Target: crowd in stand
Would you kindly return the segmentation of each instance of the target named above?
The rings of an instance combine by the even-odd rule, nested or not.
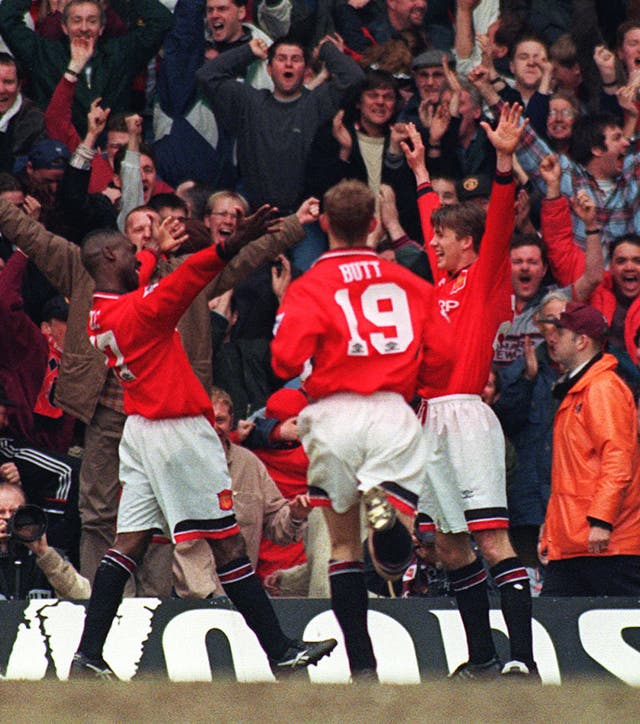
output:
[[[436,259],[419,194],[434,191],[432,208],[468,204],[484,219],[496,174],[496,149],[490,133],[505,108],[522,105],[524,125],[513,159],[517,187],[510,255],[512,308],[495,333],[493,366],[482,397],[500,419],[506,443],[510,542],[529,573],[533,595],[539,594],[548,558],[606,556],[594,528],[615,537],[621,512],[638,506],[637,415],[620,414],[600,440],[599,455],[615,446],[616,470],[604,465],[588,493],[594,509],[570,509],[584,523],[589,549],[563,552],[547,532],[561,513],[544,525],[556,467],[575,482],[597,462],[553,458],[555,414],[570,386],[561,357],[558,328],[572,323],[572,302],[597,309],[606,320],[606,333],[589,319],[579,328],[596,344],[581,365],[604,353],[636,402],[640,393],[640,136],[640,2],[587,0],[261,0],[0,0],[0,218],[0,599],[34,596],[88,597],[99,562],[113,543],[120,490],[119,445],[126,416],[120,379],[103,361],[120,353],[113,338],[92,346],[86,331],[94,284],[80,258],[84,236],[100,227],[122,231],[140,252],[153,241],[163,252],[139,275],[151,283],[165,277],[199,249],[241,237],[247,244],[193,302],[177,326],[192,368],[211,398],[233,486],[220,508],[234,508],[250,561],[269,595],[328,597],[329,538],[321,516],[308,497],[306,456],[298,438],[297,416],[309,403],[303,379],[283,380],[272,369],[270,348],[277,312],[291,281],[304,274],[329,246],[315,210],[326,191],[345,178],[363,180],[375,194],[377,225],[366,242],[380,257],[396,262],[429,282],[437,282]],[[171,545],[156,535],[126,589],[128,594],[204,598],[223,594],[211,549],[197,540]],[[415,523],[415,557],[393,584],[382,580],[369,560],[366,581],[371,593],[396,596],[447,596],[450,587],[430,531]],[[9,540],[7,521],[26,500],[48,511],[48,532],[24,548]],[[609,548],[619,578],[632,569],[629,595],[640,591],[640,524],[624,520],[625,540]],[[412,152],[423,146],[428,178],[417,178]],[[634,402],[615,387],[617,409]]]

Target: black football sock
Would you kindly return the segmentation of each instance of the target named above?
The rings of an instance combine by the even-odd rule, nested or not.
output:
[[[357,675],[359,671],[375,671],[377,665],[367,627],[368,597],[363,572],[363,561],[340,561],[330,560],[329,565],[329,576],[331,591],[331,601],[332,609],[343,631],[351,673]]]
[[[491,632],[489,617],[489,606],[487,580],[487,575],[480,560],[476,559],[473,563],[457,569],[448,571],[448,576],[455,595],[458,607],[464,626],[468,646],[470,663],[479,664],[485,663],[497,655]]]
[[[490,569],[491,574],[499,590],[501,599],[501,607],[509,635],[511,659],[520,661],[529,666],[534,664],[532,645],[532,628],[531,624],[532,610],[529,577],[519,558],[513,557],[501,561]]]
[[[283,632],[272,605],[254,572],[249,557],[243,556],[217,568],[218,575],[225,592],[258,638],[265,652],[270,659],[277,659],[284,655],[292,642]]]
[[[398,518],[389,530],[379,532],[373,531],[371,540],[375,562],[382,573],[392,577],[398,575],[404,571],[410,562],[413,551],[413,545],[410,533]]]
[[[122,600],[124,588],[129,578],[135,571],[137,565],[135,560],[114,549],[110,549],[105,554],[97,570],[94,581],[86,615],[84,628],[78,651],[93,659],[101,659],[104,644],[119,606]]]

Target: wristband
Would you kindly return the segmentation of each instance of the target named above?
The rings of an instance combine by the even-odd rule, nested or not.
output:
[[[77,78],[79,77],[79,73],[67,67],[65,71],[65,73],[67,73]]]
[[[619,84],[617,80],[613,80],[613,81],[606,83],[602,82],[602,87],[607,88],[613,87]]]
[[[440,143],[436,144],[433,144],[429,143],[428,145],[429,149],[441,149],[441,145]]]
[[[586,235],[592,235],[601,233],[601,227],[597,228],[591,229],[586,229],[585,232]]]
[[[501,77],[499,76],[489,81],[491,83],[489,84],[495,85],[499,83],[504,83],[504,79]]]

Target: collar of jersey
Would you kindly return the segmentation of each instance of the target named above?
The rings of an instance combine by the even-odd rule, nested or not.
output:
[[[106,290],[102,291],[94,291],[93,298],[99,298],[114,299],[118,298],[126,292],[112,292]]]
[[[347,249],[336,249],[325,252],[311,265],[314,266],[318,263],[325,260],[353,256],[372,256],[378,258],[377,253],[368,247],[351,247]]]

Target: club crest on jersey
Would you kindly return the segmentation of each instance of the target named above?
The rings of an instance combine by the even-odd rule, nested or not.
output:
[[[466,285],[467,276],[468,270],[464,268],[458,275],[455,279],[452,285],[450,293],[453,294],[458,292],[464,289]]]
[[[232,510],[233,506],[233,502],[232,493],[231,489],[225,489],[218,493],[219,503],[220,509],[225,511]]]

